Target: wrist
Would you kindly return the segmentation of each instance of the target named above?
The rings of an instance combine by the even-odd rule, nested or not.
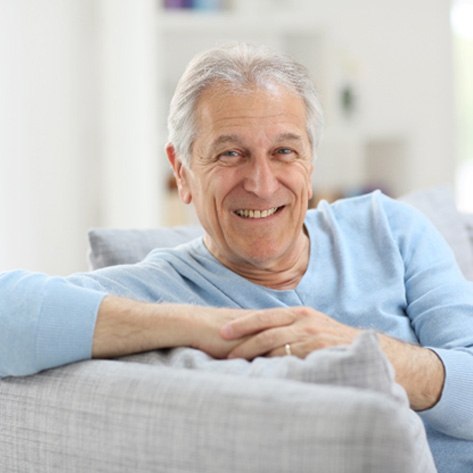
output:
[[[408,396],[412,410],[420,411],[432,408],[440,399],[445,381],[445,371],[444,366],[438,355],[434,351],[424,347],[407,343],[384,335],[379,335],[380,344],[395,370],[395,376],[396,382],[404,388]]]
[[[191,338],[190,311],[188,307],[179,305],[149,303],[112,296],[107,296],[102,302],[98,315],[95,328],[93,346],[93,357],[114,357],[163,348],[169,348],[189,345]]]

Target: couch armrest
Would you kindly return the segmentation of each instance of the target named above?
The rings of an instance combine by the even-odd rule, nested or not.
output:
[[[435,470],[420,418],[404,405],[381,393],[339,386],[317,385],[282,379],[261,379],[155,366],[120,360],[94,360],[48,371],[26,378],[8,378],[0,381],[0,471],[7,473],[32,471],[36,473],[101,472],[232,473],[266,473],[289,472],[359,473],[380,472],[427,473]]]

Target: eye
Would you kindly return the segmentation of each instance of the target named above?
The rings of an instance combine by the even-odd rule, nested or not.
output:
[[[221,163],[226,164],[235,164],[239,162],[242,158],[244,155],[241,151],[233,149],[229,149],[222,152],[218,154],[216,160]]]
[[[277,148],[274,152],[275,157],[276,157],[285,161],[291,160],[296,158],[297,156],[297,152],[293,149],[292,148],[280,147],[281,148]]]
[[[225,157],[231,158],[238,157],[242,154],[235,150],[227,150],[220,154],[219,157],[220,157],[227,158]]]
[[[287,155],[290,154],[294,152],[292,149],[288,148],[278,148],[276,151],[277,154]]]

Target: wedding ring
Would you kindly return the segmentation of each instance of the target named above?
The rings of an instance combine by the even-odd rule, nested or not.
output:
[[[285,352],[287,356],[291,356],[292,354],[291,348],[290,344],[285,344]]]

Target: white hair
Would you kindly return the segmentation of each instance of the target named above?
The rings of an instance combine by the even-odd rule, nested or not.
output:
[[[236,91],[244,91],[256,87],[266,88],[270,85],[281,85],[294,92],[302,98],[306,109],[307,131],[315,157],[323,127],[323,113],[315,87],[305,67],[301,65],[288,56],[275,52],[264,46],[258,46],[246,43],[231,43],[202,52],[192,59],[178,83],[170,105],[168,120],[168,139],[173,145],[178,156],[185,165],[190,165],[193,144],[197,131],[195,115],[198,100],[203,91],[217,84],[226,86]]]

